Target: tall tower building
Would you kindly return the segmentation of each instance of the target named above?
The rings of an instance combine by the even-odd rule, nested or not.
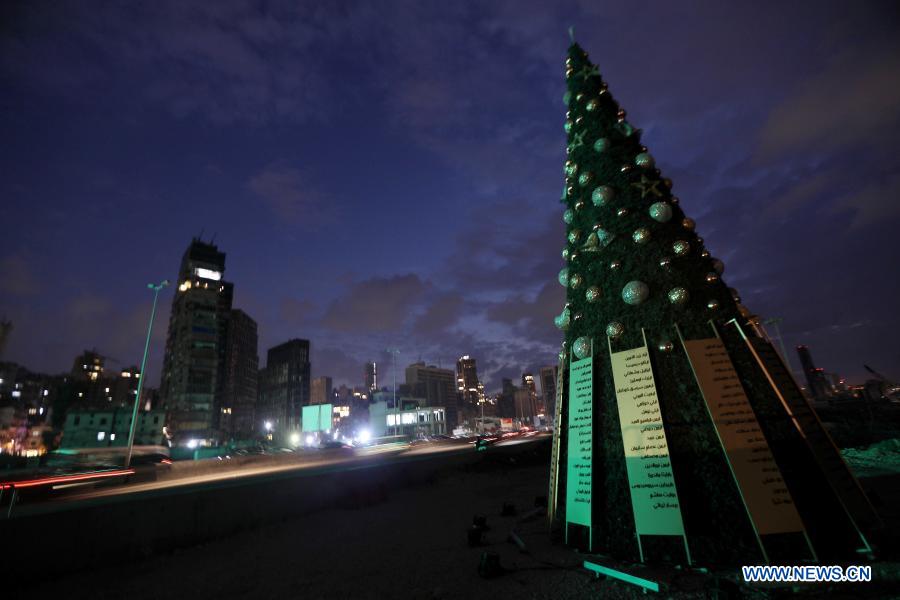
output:
[[[364,366],[364,384],[366,389],[370,392],[377,390],[377,368],[375,362],[366,362]]]
[[[333,385],[332,378],[328,376],[323,376],[312,379],[311,390],[311,404],[322,404],[331,403],[333,396]]]
[[[804,345],[799,345],[797,350],[808,385],[808,391],[811,397],[815,400],[821,400],[828,397],[830,388],[824,370],[815,366],[808,347]]]
[[[178,286],[172,305],[160,389],[162,400],[170,411],[170,424],[176,443],[181,444],[193,439],[202,444],[216,445],[221,437],[218,429],[224,379],[227,328],[231,310],[233,293],[233,285],[223,280],[226,255],[213,244],[203,242],[195,238],[184,253],[178,277]]]
[[[476,360],[468,355],[464,355],[458,359],[456,376],[457,390],[461,405],[462,413],[461,417],[467,421],[477,414],[478,404],[483,398],[483,390],[478,379]]]
[[[540,374],[543,409],[548,420],[552,420],[555,413],[556,401],[556,393],[558,370],[558,366],[541,367]]]
[[[267,420],[271,421],[279,435],[284,435],[288,432],[299,428],[302,411],[302,407],[310,404],[311,397],[310,362],[310,341],[302,339],[293,339],[268,350],[265,381],[264,404],[261,408],[266,414]]]
[[[406,383],[413,396],[425,399],[428,406],[435,406],[444,407],[446,416],[448,430],[455,428],[459,424],[456,378],[452,370],[439,368],[433,365],[426,366],[425,362],[418,362],[407,366],[405,373]]]
[[[258,391],[258,377],[259,367],[257,322],[240,309],[232,309],[227,327],[225,358],[224,383],[219,417],[221,430],[234,439],[251,438],[258,429],[255,416]]]

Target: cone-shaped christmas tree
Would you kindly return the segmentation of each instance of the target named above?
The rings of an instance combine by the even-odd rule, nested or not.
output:
[[[560,361],[559,396],[551,489],[551,520],[564,530],[568,544],[629,559],[750,564],[761,561],[844,556],[869,547],[870,534],[878,518],[789,373],[735,293],[722,282],[724,263],[711,256],[654,160],[584,51],[573,43],[566,62],[567,146],[563,216],[567,229],[559,282],[567,288],[567,303],[555,322],[566,334]]]

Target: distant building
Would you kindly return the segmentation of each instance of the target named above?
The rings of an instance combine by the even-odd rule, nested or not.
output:
[[[458,410],[456,376],[452,370],[439,368],[433,365],[426,366],[425,362],[418,362],[408,366],[405,371],[406,384],[409,388],[413,396],[424,398],[430,407],[444,407],[446,416],[446,426],[450,431],[458,425]]]
[[[534,418],[538,413],[536,403],[536,395],[526,388],[522,388],[514,391],[515,417],[525,422],[532,423]]]
[[[297,430],[300,426],[303,406],[309,405],[311,400],[310,357],[310,341],[301,339],[293,339],[268,350],[260,408],[265,415],[266,420],[271,422],[275,430],[282,436],[289,431]]]
[[[375,362],[366,362],[364,366],[364,387],[370,392],[377,389],[377,366]]]
[[[808,391],[812,399],[821,401],[826,400],[830,395],[830,387],[826,376],[823,369],[815,367],[811,354],[807,346],[799,345],[797,350],[808,385]]]
[[[404,407],[399,413],[388,406],[386,401],[377,401],[369,406],[369,427],[372,438],[395,434],[412,436],[446,434],[448,433],[445,408],[440,406]],[[394,425],[399,422],[399,429]]]
[[[480,414],[479,403],[484,401],[483,387],[478,379],[476,359],[467,355],[458,358],[456,376],[458,396],[460,400],[460,406],[462,413],[460,417],[460,421],[470,421]]]
[[[199,440],[200,445],[216,445],[223,436],[218,428],[224,382],[227,328],[232,306],[233,286],[224,280],[225,256],[215,245],[194,239],[183,255],[170,317],[160,388],[161,399],[169,407],[172,429],[177,445],[187,440]]]
[[[256,405],[258,397],[259,373],[258,338],[257,322],[240,309],[233,309],[230,314],[227,329],[225,355],[224,381],[220,411],[220,429],[234,439],[251,439],[259,430],[256,417]]]
[[[321,376],[323,377],[313,378],[311,385],[311,404],[322,404],[331,403],[334,397],[332,378],[327,376]]]
[[[140,381],[141,374],[138,366],[131,366],[123,369],[104,387],[109,389],[108,396],[110,408],[132,408],[134,403],[138,385]],[[146,399],[147,387],[142,390]]]
[[[543,408],[548,420],[552,420],[555,414],[558,371],[558,366],[549,366],[541,368],[540,372],[541,388],[543,403]]]
[[[111,410],[71,410],[66,416],[61,444],[61,448],[82,448],[127,446],[132,415],[132,409],[113,409]],[[166,422],[166,412],[162,410],[139,411],[134,443],[136,445],[161,445],[165,444],[163,428]]]
[[[82,354],[78,355],[74,360],[73,366],[70,373],[76,378],[91,382],[99,381],[103,376],[105,362],[104,357],[95,350],[85,350]]]
[[[514,418],[516,415],[515,394],[518,388],[512,384],[511,378],[502,378],[502,389],[497,401],[497,416],[500,418]]]

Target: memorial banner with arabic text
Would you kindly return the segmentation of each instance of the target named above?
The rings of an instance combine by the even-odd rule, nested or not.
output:
[[[567,451],[566,505],[566,522],[591,527],[592,473],[593,421],[593,357],[588,357],[583,359],[571,361],[569,377],[569,401]]]
[[[684,535],[684,528],[654,378],[646,345],[635,349],[611,353],[611,360],[633,510],[638,535]]]

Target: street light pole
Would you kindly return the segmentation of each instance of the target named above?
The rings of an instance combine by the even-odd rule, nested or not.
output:
[[[125,464],[125,468],[130,467],[133,450],[133,446],[136,427],[136,422],[144,379],[145,379],[145,368],[148,355],[151,336],[159,292],[170,283],[168,280],[164,280],[158,284],[149,284],[146,286],[154,291],[154,298],[148,328],[140,371],[140,375],[135,395],[134,403],[130,427]]]

